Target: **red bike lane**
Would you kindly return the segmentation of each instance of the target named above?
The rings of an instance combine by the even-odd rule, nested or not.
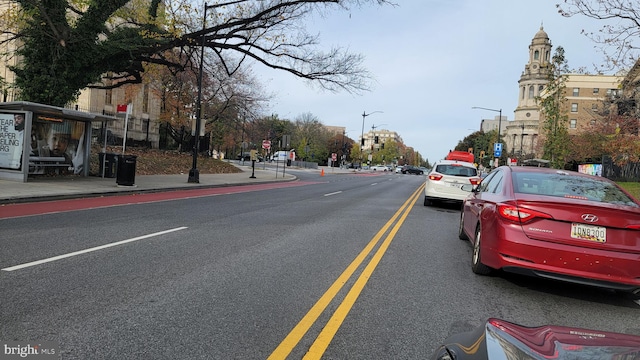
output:
[[[221,195],[266,190],[279,188],[296,187],[317,183],[313,182],[294,181],[296,182],[267,183],[263,184],[219,187],[205,188],[186,190],[173,190],[148,192],[122,195],[104,195],[96,197],[84,197],[72,199],[40,201],[36,202],[9,204],[0,205],[0,219],[14,218],[28,216],[65,212],[79,210],[99,208],[133,204],[166,201],[182,199]]]

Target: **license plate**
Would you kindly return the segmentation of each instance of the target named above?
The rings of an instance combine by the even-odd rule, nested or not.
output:
[[[603,243],[606,242],[606,228],[597,226],[583,224],[577,223],[572,223],[571,230],[571,237],[573,238],[592,241]]]

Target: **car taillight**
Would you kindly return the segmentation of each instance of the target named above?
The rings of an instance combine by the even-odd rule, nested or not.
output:
[[[551,215],[541,212],[519,207],[518,206],[508,205],[502,204],[504,205],[498,205],[498,213],[504,218],[511,221],[521,223],[526,223],[531,221],[536,218],[544,218],[551,219],[552,217]]]
[[[438,174],[433,174],[429,175],[429,177],[430,180],[438,181],[442,179],[443,177],[442,175]]]
[[[627,229],[638,230],[640,230],[640,224],[633,224],[635,225],[630,225],[626,226]]]
[[[469,180],[472,185],[479,185],[481,181],[481,178],[473,177],[471,178],[469,178]]]

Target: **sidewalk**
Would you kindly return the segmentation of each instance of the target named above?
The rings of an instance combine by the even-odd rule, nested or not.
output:
[[[322,167],[315,169],[306,169],[293,167],[287,168],[284,175],[281,167],[276,175],[275,168],[256,166],[254,174],[256,178],[251,178],[252,170],[249,166],[238,165],[239,173],[209,174],[199,174],[199,183],[188,183],[188,173],[173,175],[136,175],[133,186],[118,185],[115,178],[103,178],[94,176],[84,177],[30,177],[26,183],[14,181],[0,180],[0,205],[4,204],[29,202],[109,195],[154,192],[165,190],[191,189],[276,182],[292,181],[298,178],[288,171],[301,171],[317,173],[320,177],[324,171],[326,175],[341,173],[353,173],[353,170]]]
[[[115,178],[103,178],[94,176],[84,177],[39,177],[29,178],[27,182],[0,180],[0,204],[18,203],[94,196],[151,192],[163,190],[191,189],[213,187],[287,181],[292,181],[297,179],[295,175],[280,172],[276,175],[274,171],[255,168],[255,178],[251,178],[252,172],[250,167],[238,167],[243,171],[238,173],[212,174],[199,174],[199,183],[188,183],[188,174],[166,175],[136,175],[133,186],[118,185]]]

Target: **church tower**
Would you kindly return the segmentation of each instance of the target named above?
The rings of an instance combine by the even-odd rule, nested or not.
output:
[[[514,119],[523,121],[528,120],[539,120],[539,109],[535,98],[540,95],[548,81],[548,75],[552,46],[547,34],[541,26],[539,31],[535,34],[529,47],[529,60],[518,82],[519,86],[519,91],[518,106],[514,112]]]

